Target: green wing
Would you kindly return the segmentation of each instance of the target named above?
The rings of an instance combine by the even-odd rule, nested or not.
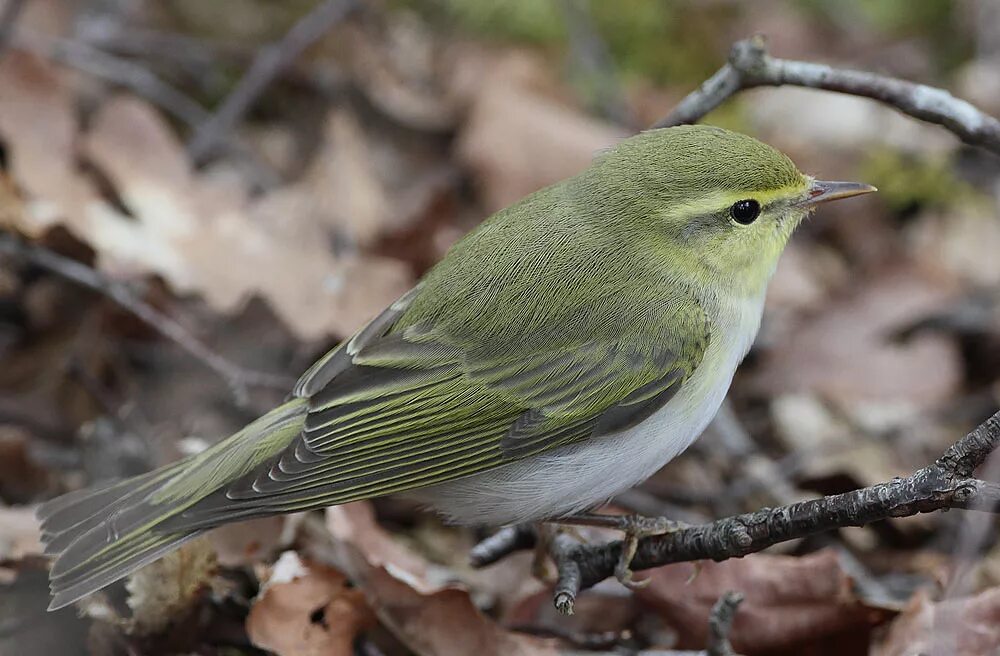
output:
[[[621,331],[630,337],[612,338],[571,323],[560,325],[558,332],[504,343],[477,344],[467,334],[446,330],[430,321],[418,321],[402,328],[397,325],[408,303],[406,296],[353,338],[318,362],[297,384],[296,391],[310,400],[303,431],[286,449],[223,489],[198,502],[175,519],[187,529],[220,521],[324,506],[409,490],[466,476],[580,440],[595,439],[639,423],[668,401],[697,367],[708,344],[709,325],[696,303],[664,302],[661,308],[643,309],[641,323],[650,329]]]

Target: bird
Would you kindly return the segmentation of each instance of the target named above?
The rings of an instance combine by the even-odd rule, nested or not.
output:
[[[819,203],[876,191],[864,183],[821,181],[801,172],[787,155],[753,137],[716,127],[689,125],[643,131],[596,155],[588,168],[500,210],[469,232],[409,291],[304,372],[283,404],[202,452],[132,478],[71,492],[40,505],[38,513],[45,553],[55,558],[50,570],[51,609],[62,608],[122,578],[212,528],[235,521],[320,508],[392,494],[412,498],[457,524],[498,526],[529,522],[602,523],[594,509],[644,480],[692,444],[715,415],[759,329],[767,285],[794,230]],[[666,530],[662,521],[621,524],[631,542],[651,525]],[[628,562],[618,563],[619,580],[629,584]]]

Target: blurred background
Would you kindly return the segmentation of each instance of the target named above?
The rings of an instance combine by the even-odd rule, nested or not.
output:
[[[993,115],[1000,114],[1000,3],[989,0],[558,1],[554,0],[286,0],[3,0],[0,4],[0,654],[312,654],[662,654],[705,647],[708,609],[726,589],[746,594],[731,637],[744,654],[993,654],[1000,648],[1000,556],[994,517],[956,511],[896,520],[795,541],[738,561],[664,567],[635,595],[611,581],[583,594],[571,619],[555,615],[549,583],[533,577],[529,553],[478,572],[467,567],[468,549],[487,532],[450,527],[400,501],[383,500],[310,516],[237,525],[89,603],[82,618],[73,608],[46,615],[47,591],[32,507],[43,500],[103,479],[135,474],[204,448],[280,402],[301,370],[410,287],[456,240],[495,210],[585,167],[595,152],[660,119],[723,63],[733,41],[761,32],[774,55],[879,72],[947,89]],[[703,120],[757,136],[785,151],[809,174],[875,184],[881,193],[824,207],[798,232],[776,272],[758,342],[736,377],[729,402],[704,438],[643,486],[614,502],[621,509],[697,522],[867,486],[918,470],[997,408],[1000,386],[1000,159],[869,100],[783,87],[742,92]]]

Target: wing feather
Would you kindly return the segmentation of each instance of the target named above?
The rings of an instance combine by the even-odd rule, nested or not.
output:
[[[705,336],[690,344],[668,334],[615,336],[564,331],[556,341],[539,338],[505,345],[465,343],[448,330],[424,321],[404,326],[391,325],[406,313],[403,302],[316,365],[297,386],[298,392],[311,394],[303,431],[282,452],[164,524],[164,530],[197,529],[221,521],[313,508],[403,491],[466,476],[580,440],[591,439],[636,424],[667,402],[699,363],[707,343],[708,325],[696,304],[668,306],[675,314],[679,307],[693,308],[695,315],[685,320],[702,322]],[[662,326],[671,326],[671,317],[664,317]]]

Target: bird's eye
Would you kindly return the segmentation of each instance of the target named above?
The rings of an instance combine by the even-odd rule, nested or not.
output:
[[[730,216],[738,223],[745,225],[752,223],[760,215],[760,204],[755,200],[751,199],[739,200],[730,207]]]

